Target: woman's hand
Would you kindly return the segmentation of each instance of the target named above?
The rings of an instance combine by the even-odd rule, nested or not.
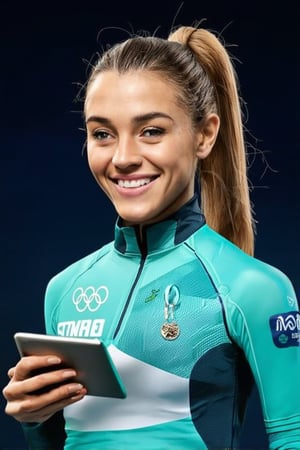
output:
[[[23,357],[16,365],[7,372],[10,380],[6,387],[2,391],[7,403],[5,410],[6,414],[10,415],[20,422],[36,422],[41,423],[49,419],[52,415],[66,406],[76,402],[84,397],[87,391],[82,385],[72,381],[76,373],[73,369],[59,368],[61,361],[58,357],[49,355],[50,356],[33,356]],[[38,371],[44,373],[35,374]]]

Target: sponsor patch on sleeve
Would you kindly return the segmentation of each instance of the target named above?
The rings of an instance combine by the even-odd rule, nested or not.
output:
[[[270,326],[274,344],[278,347],[282,348],[294,346],[300,346],[300,313],[296,311],[292,311],[270,316]]]

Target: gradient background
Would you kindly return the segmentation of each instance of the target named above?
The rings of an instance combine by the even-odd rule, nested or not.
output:
[[[85,81],[88,62],[102,46],[126,38],[126,32],[117,29],[157,31],[157,35],[166,36],[172,24],[191,25],[195,20],[206,19],[205,26],[222,34],[236,60],[236,68],[239,75],[242,95],[248,106],[248,141],[265,153],[253,157],[249,176],[254,186],[251,196],[255,206],[257,223],[256,256],[285,271],[300,292],[299,267],[299,242],[298,238],[300,219],[299,201],[300,187],[298,163],[299,157],[299,79],[299,30],[300,17],[294,2],[287,1],[266,5],[263,0],[249,2],[223,1],[205,2],[194,0],[180,1],[154,0],[150,2],[87,2],[83,5],[46,3],[21,7],[13,3],[0,14],[0,32],[1,68],[0,73],[1,127],[0,168],[1,198],[0,235],[2,263],[1,273],[0,334],[1,341],[0,374],[1,389],[7,382],[7,369],[15,363],[18,357],[13,341],[14,331],[43,332],[43,295],[48,280],[61,269],[112,239],[115,212],[90,175],[82,149],[85,139],[80,112],[82,106],[74,101],[80,84]],[[243,440],[243,448],[263,448],[266,443],[257,396],[255,391],[250,402]],[[4,414],[5,401],[0,397],[0,449],[26,449],[19,424]],[[97,42],[98,33],[106,27],[112,27],[101,32],[101,44]]]

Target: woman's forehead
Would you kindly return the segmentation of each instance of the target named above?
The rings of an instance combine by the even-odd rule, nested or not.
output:
[[[178,106],[178,92],[173,83],[169,82],[160,73],[147,70],[137,70],[124,73],[120,73],[116,71],[107,71],[99,73],[90,85],[87,94],[85,104],[85,110],[97,104],[107,105],[110,103],[118,103],[118,107],[123,107],[128,104],[133,102],[138,103],[145,103],[149,105],[161,104],[165,106],[170,103],[170,107]]]

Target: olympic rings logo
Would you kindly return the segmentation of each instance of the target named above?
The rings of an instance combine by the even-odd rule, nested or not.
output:
[[[75,305],[77,312],[83,312],[87,310],[91,312],[97,311],[100,307],[102,305],[107,301],[109,292],[107,287],[102,285],[96,289],[92,286],[90,286],[85,289],[78,287],[74,292],[72,298],[73,304]]]

